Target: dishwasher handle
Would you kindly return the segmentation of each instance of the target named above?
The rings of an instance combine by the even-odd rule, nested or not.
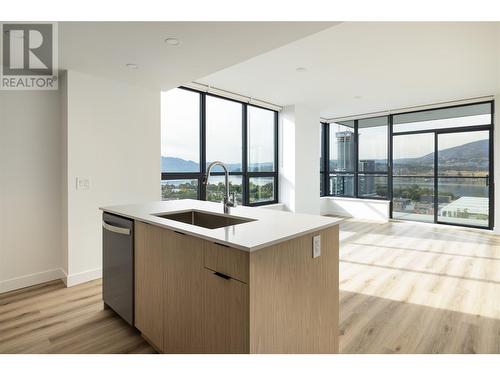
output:
[[[102,223],[103,228],[106,230],[119,234],[126,235],[130,235],[131,231],[129,228],[125,228],[112,225],[109,224],[104,221]]]

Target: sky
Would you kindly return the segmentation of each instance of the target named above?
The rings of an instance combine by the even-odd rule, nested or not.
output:
[[[199,95],[190,91],[179,89],[175,89],[162,93],[162,130],[161,134],[162,148],[162,156],[178,157],[186,160],[199,161]],[[240,103],[207,96],[206,104],[207,110],[206,128],[207,148],[207,161],[221,160],[226,163],[241,163],[242,153],[242,107]],[[271,162],[274,158],[273,150],[274,146],[274,112],[249,106],[248,113],[249,129],[248,133],[250,162]]]
[[[170,156],[199,162],[199,94],[179,88],[162,93],[162,156]],[[207,95],[207,161],[219,160],[232,164],[241,162],[241,108],[242,104],[213,97]],[[248,116],[250,125],[248,134],[250,158],[250,163],[273,161],[273,152],[274,138],[272,129],[273,125],[273,112],[249,106]],[[360,159],[385,159],[387,147],[387,127],[359,128]],[[394,132],[421,129],[456,127],[490,123],[491,115],[476,115],[464,117],[394,125]],[[434,135],[424,134],[425,135],[398,136],[394,138],[394,144],[398,151],[396,157],[421,157],[433,151]],[[488,132],[482,131],[439,136],[439,146],[440,150],[488,138]]]
[[[161,152],[162,156],[172,156],[184,159],[198,162],[199,158],[199,96],[192,92],[184,90],[175,89],[167,92],[162,92],[161,97],[161,108],[162,112],[161,127]]]
[[[437,129],[475,125],[482,125],[491,123],[491,115],[477,115],[472,116],[457,118],[419,122],[414,122],[406,124],[394,125],[393,131],[396,132],[397,130],[404,131],[426,129],[432,128]],[[405,157],[421,157],[433,151],[434,143],[434,137],[432,133],[426,135],[400,136],[405,138],[402,142],[404,143]],[[441,150],[488,138],[488,131],[479,131],[477,132],[457,133],[444,135],[440,135],[438,139],[438,144],[439,150]]]

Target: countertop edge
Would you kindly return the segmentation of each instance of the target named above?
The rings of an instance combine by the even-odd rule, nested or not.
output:
[[[344,219],[339,218],[337,222],[329,223],[313,228],[298,232],[292,235],[286,236],[279,239],[270,241],[251,247],[243,246],[232,242],[226,241],[212,237],[206,236],[196,232],[192,232],[185,229],[154,221],[155,220],[150,220],[146,217],[140,217],[115,210],[105,207],[99,207],[99,210],[105,212],[146,223],[188,235],[205,240],[218,243],[248,252],[253,252],[293,239],[315,232],[339,225]]]

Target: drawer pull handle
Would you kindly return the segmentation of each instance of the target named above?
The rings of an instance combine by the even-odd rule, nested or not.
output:
[[[215,275],[222,278],[227,280],[231,279],[231,277],[222,273],[218,272],[214,272],[214,276]]]

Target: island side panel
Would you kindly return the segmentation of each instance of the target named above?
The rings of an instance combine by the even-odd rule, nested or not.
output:
[[[338,225],[329,228],[250,253],[250,353],[338,353],[339,289],[339,232]],[[312,258],[313,236],[321,234],[321,257]]]

